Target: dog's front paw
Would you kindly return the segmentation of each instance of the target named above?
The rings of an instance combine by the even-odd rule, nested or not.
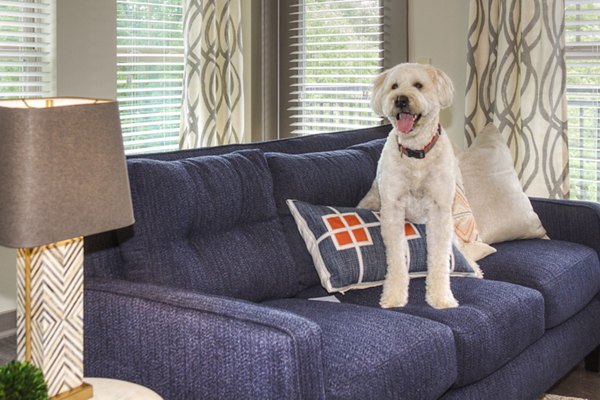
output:
[[[386,290],[385,286],[380,300],[380,306],[383,308],[387,308],[402,307],[406,305],[408,301],[408,292],[405,290]]]
[[[451,293],[442,295],[438,294],[433,295],[427,292],[426,297],[427,303],[432,307],[438,309],[455,308],[459,306],[458,302]]]

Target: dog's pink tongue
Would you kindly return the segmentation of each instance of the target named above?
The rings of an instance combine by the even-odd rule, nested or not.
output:
[[[414,119],[412,115],[407,113],[400,113],[398,119],[397,117],[396,125],[398,130],[404,133],[408,133],[413,129],[414,123]]]

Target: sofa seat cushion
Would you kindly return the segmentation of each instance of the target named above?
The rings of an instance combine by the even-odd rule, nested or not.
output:
[[[294,313],[318,324],[322,332],[322,355],[327,399],[361,400],[400,399],[437,399],[450,387],[456,378],[456,357],[451,329],[441,324],[418,317],[356,305],[297,299],[283,299],[261,303],[266,305]]]
[[[301,283],[307,288],[320,282],[311,256],[299,232],[286,202],[289,199],[298,200],[317,205],[326,205],[346,207],[355,207],[370,188],[375,177],[376,167],[376,162],[368,153],[355,149],[342,150],[301,154],[294,155],[279,153],[265,153],[273,178],[275,202],[285,234],[300,276]]]
[[[547,329],[559,325],[585,307],[600,290],[600,265],[597,254],[594,250],[585,246],[565,241],[535,239],[537,240],[520,240],[495,244],[497,252],[479,261],[485,277],[489,279],[510,282],[535,289],[543,295],[545,303],[545,324]]]
[[[247,150],[220,156],[205,156],[174,161],[163,161],[144,159],[128,160],[128,166],[135,219],[133,229],[120,235],[119,245],[128,279],[255,301],[291,296],[298,291],[298,276],[277,216],[273,195],[272,179],[263,153],[257,150]]]
[[[458,377],[453,387],[460,387],[474,382],[487,376],[509,361],[542,336],[544,332],[544,303],[540,293],[531,289],[507,283],[474,278],[451,278],[452,291],[461,306],[455,308],[438,310],[431,307],[425,302],[425,279],[410,280],[409,304],[405,307],[390,309],[396,312],[418,316],[444,324],[452,330],[456,347]],[[381,294],[381,287],[362,290],[350,291],[343,295],[336,295],[342,302],[366,305],[379,308],[379,301]]]

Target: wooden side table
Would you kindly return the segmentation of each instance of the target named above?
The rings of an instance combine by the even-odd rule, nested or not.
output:
[[[125,381],[105,378],[84,378],[84,382],[85,382],[93,386],[93,395],[92,400],[164,400],[160,396],[153,391],[140,385]]]

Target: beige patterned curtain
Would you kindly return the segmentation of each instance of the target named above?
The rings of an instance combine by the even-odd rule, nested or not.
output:
[[[514,163],[524,190],[528,195],[556,198],[564,198],[568,192],[567,114],[565,93],[566,81],[564,34],[564,0],[471,0],[469,21],[467,89],[465,111],[466,136],[469,144],[488,122],[493,122],[504,136],[512,152]]]
[[[242,142],[244,129],[244,101],[242,80],[243,74],[241,7],[240,0],[184,0],[184,27],[185,65],[180,136],[180,148],[184,149]]]

